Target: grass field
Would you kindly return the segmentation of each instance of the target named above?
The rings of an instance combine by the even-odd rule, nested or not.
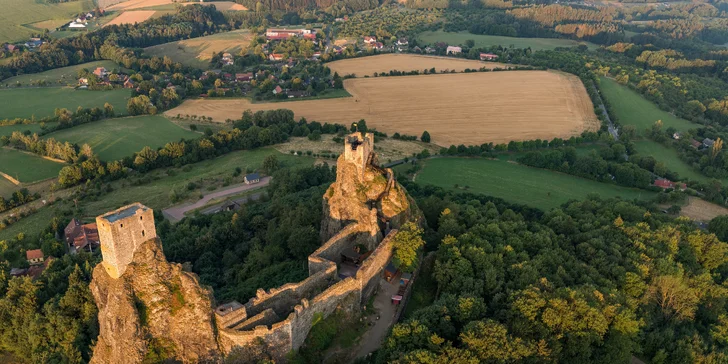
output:
[[[38,33],[38,29],[37,25],[46,26],[51,24],[50,20],[66,20],[70,22],[71,18],[84,11],[88,11],[93,9],[94,5],[92,0],[83,0],[54,4],[49,4],[43,1],[37,0],[2,0],[0,3],[1,7],[0,14],[0,44],[7,42],[15,42],[26,40],[34,33]]]
[[[425,167],[416,177],[416,183],[436,185],[451,190],[462,191],[463,186],[469,186],[468,192],[483,194],[501,198],[505,200],[546,210],[557,207],[571,199],[581,200],[591,193],[599,194],[603,198],[620,197],[624,199],[650,199],[657,195],[652,192],[627,188],[580,178],[574,176],[497,160],[457,158],[434,158],[426,161]],[[461,189],[455,189],[454,184],[459,184]]]
[[[66,86],[67,85],[78,85],[78,72],[84,68],[91,71],[98,67],[104,67],[109,70],[117,69],[120,68],[114,61],[103,60],[65,67],[55,69],[39,73],[20,75],[2,81],[2,85],[8,85],[12,86],[19,82],[22,85],[26,86],[36,81],[43,80],[49,84]]]
[[[11,194],[19,188],[19,187],[12,183],[8,180],[2,177],[0,177],[0,197],[7,198],[9,198]]]
[[[391,54],[386,54],[367,57],[351,58],[332,62],[325,64],[330,68],[332,73],[337,72],[341,75],[355,74],[361,77],[375,73],[388,72],[392,70],[405,71],[419,70],[421,72],[426,69],[430,69],[434,67],[438,72],[444,70],[455,70],[459,72],[465,69],[479,69],[483,67],[491,68],[508,68],[506,64],[491,62],[486,62],[448,57],[425,56],[412,54]]]
[[[4,148],[0,148],[0,171],[16,179],[22,183],[30,183],[50,178],[57,177],[58,173],[64,164],[48,160],[32,154]]]
[[[222,52],[229,52],[235,55],[239,53],[241,49],[248,46],[252,37],[248,30],[236,30],[230,32],[220,33],[208,36],[167,43],[150,47],[144,49],[145,54],[158,57],[168,56],[175,61],[189,66],[207,69],[213,53]]]
[[[554,49],[558,47],[568,47],[577,46],[581,44],[587,45],[591,49],[597,49],[598,46],[589,42],[578,42],[573,40],[553,38],[526,38],[486,35],[478,35],[465,32],[455,33],[450,33],[440,30],[436,31],[428,31],[418,34],[419,43],[432,44],[439,42],[444,42],[451,45],[465,44],[466,40],[474,40],[476,47],[487,47],[500,45],[504,47],[525,48],[530,47],[533,51]]]
[[[433,143],[446,146],[453,144],[479,144],[487,142],[501,143],[512,140],[549,139],[580,134],[584,129],[595,130],[598,126],[592,104],[581,81],[573,75],[546,71],[510,71],[506,72],[469,73],[392,77],[346,79],[343,85],[352,97],[335,99],[287,102],[283,105],[276,103],[252,104],[248,99],[186,100],[177,108],[167,111],[167,115],[192,114],[207,116],[221,122],[227,119],[237,119],[246,108],[254,111],[276,109],[283,107],[293,110],[297,118],[303,117],[321,122],[335,122],[348,124],[365,118],[368,126],[390,134],[395,132],[420,136],[425,129],[431,134]]]
[[[614,111],[619,122],[624,125],[634,125],[639,133],[643,133],[645,129],[651,128],[654,123],[658,120],[662,120],[663,124],[663,128],[673,127],[678,130],[685,130],[696,127],[696,125],[686,120],[677,117],[660,109],[654,104],[637,93],[627,87],[620,85],[615,81],[611,79],[602,77],[600,80],[600,88],[604,97],[613,105]]]
[[[102,108],[106,101],[112,104],[117,115],[126,114],[126,105],[131,92],[127,89],[119,89],[103,91],[77,90],[65,87],[45,87],[41,88],[16,88],[0,90],[0,99],[4,103],[0,111],[0,119],[11,118],[24,118],[53,116],[55,108],[66,108],[72,111],[76,110],[78,106]]]
[[[184,1],[162,0],[129,0],[131,1],[126,1],[115,4],[108,7],[109,10],[121,10],[144,9],[156,9],[169,7],[174,8],[177,4],[186,5],[192,4],[211,5],[215,5],[217,10],[222,11],[227,11],[231,10],[236,11],[240,11],[249,10],[244,6],[231,1],[217,1],[202,3],[196,1],[182,2]]]
[[[124,118],[110,119],[90,123],[48,134],[46,137],[78,144],[88,143],[100,159],[108,161],[121,159],[141,150],[145,145],[154,148],[163,146],[168,142],[177,141],[182,138],[189,139],[197,139],[201,134],[183,129],[161,116],[140,116]]]
[[[658,161],[664,163],[668,170],[678,173],[680,177],[696,181],[706,182],[712,179],[701,174],[686,163],[680,159],[677,151],[651,140],[642,140],[634,142],[634,144],[639,155],[652,156]]]
[[[721,215],[728,215],[728,209],[719,205],[708,202],[697,197],[689,197],[688,203],[682,207],[680,214],[682,216],[686,216],[694,220],[699,221],[708,222],[714,218]]]

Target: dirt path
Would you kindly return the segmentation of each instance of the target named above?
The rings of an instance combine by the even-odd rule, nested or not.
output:
[[[376,314],[368,317],[374,324],[364,335],[361,339],[356,358],[364,357],[376,350],[381,346],[382,341],[386,336],[393,322],[397,306],[391,303],[391,297],[397,293],[399,281],[398,279],[393,279],[394,284],[381,279],[379,289],[373,303]],[[377,315],[380,318],[377,320]]]
[[[249,185],[245,184],[233,186],[226,189],[220,190],[203,196],[203,198],[193,203],[188,203],[171,207],[163,210],[164,215],[173,222],[177,222],[185,217],[184,214],[189,211],[197,209],[205,206],[213,199],[224,197],[267,186],[270,183],[271,177],[262,177],[259,183]]]

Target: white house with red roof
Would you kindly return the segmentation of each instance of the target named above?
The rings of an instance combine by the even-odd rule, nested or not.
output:
[[[480,60],[483,61],[493,61],[497,59],[498,57],[498,55],[490,53],[480,53]]]

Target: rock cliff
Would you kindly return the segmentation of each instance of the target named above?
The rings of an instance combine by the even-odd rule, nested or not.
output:
[[[133,259],[122,276],[113,280],[100,263],[94,270],[91,290],[99,309],[99,320],[100,332],[91,363],[141,363],[144,359],[173,358],[182,362],[195,362],[201,358],[215,355],[219,352],[213,320],[211,292],[200,285],[196,275],[183,271],[181,265],[167,262],[162,250],[160,240],[155,238],[139,245],[134,253]]]

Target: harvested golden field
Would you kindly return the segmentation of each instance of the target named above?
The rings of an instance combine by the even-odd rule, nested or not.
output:
[[[415,70],[422,72],[426,69],[430,69],[434,67],[438,72],[444,70],[453,70],[460,72],[466,69],[478,69],[485,67],[492,69],[495,68],[507,68],[508,66],[502,63],[486,62],[448,57],[429,56],[410,54],[396,54],[390,53],[386,54],[366,57],[353,58],[335,61],[325,64],[330,68],[332,72],[337,72],[341,75],[355,74],[360,77],[367,75],[371,76],[375,73],[388,72],[392,70],[407,72]]]
[[[130,24],[140,23],[148,19],[154,15],[155,11],[143,10],[136,11],[126,11],[112,20],[103,26],[113,25]]]
[[[548,71],[506,71],[491,72],[346,79],[343,85],[352,96],[347,98],[253,104],[247,99],[188,100],[178,107],[166,112],[169,116],[192,115],[211,117],[221,123],[228,119],[239,119],[246,108],[254,111],[284,108],[293,110],[297,118],[304,117],[309,120],[349,124],[364,118],[369,126],[390,134],[396,132],[418,136],[427,129],[434,143],[445,146],[462,144],[469,145],[491,142],[500,143],[516,140],[549,139],[576,135],[585,130],[597,130],[599,125],[591,102],[581,81],[574,75]]]
[[[189,66],[201,68],[207,68],[213,53],[222,52],[229,52],[235,55],[239,54],[241,49],[248,46],[252,38],[251,33],[247,30],[236,30],[228,32],[220,33],[207,36],[166,43],[150,47],[144,49],[145,54],[159,57],[168,56],[173,60]]]
[[[718,216],[728,214],[728,209],[719,205],[711,203],[696,197],[690,197],[687,205],[682,207],[680,214],[681,216],[685,216],[697,221],[707,222]]]
[[[110,10],[125,10],[140,9],[152,7],[156,7],[178,3],[182,5],[196,4],[205,5],[215,5],[217,9],[221,11],[234,10],[244,11],[248,9],[244,6],[231,1],[220,1],[201,3],[198,1],[192,1],[188,2],[168,0],[130,0],[113,5],[107,8]]]

